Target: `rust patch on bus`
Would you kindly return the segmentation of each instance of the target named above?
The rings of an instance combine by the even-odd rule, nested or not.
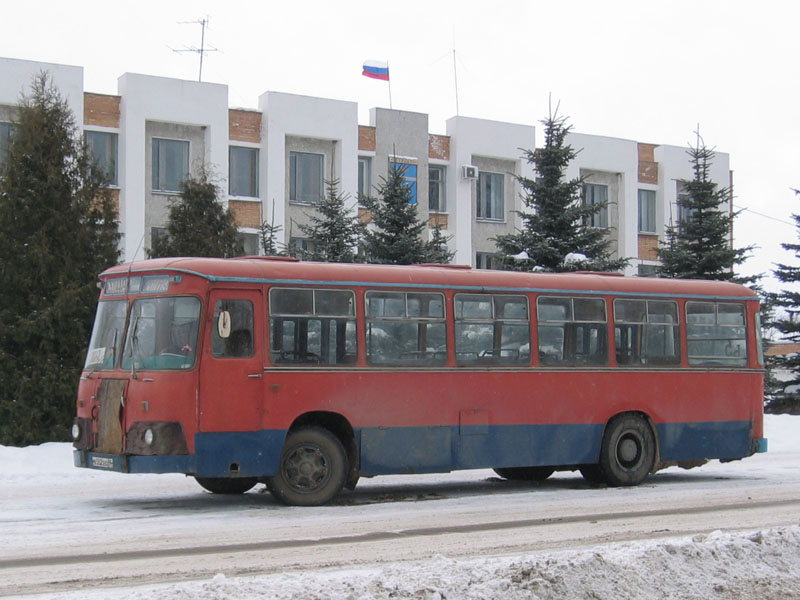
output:
[[[125,381],[108,379],[101,382],[98,395],[99,409],[97,429],[97,443],[96,450],[101,453],[122,454],[122,436],[121,409],[124,397]]]

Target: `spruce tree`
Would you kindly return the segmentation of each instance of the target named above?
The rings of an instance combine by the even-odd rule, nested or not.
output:
[[[74,412],[79,375],[83,365],[97,303],[97,274],[118,262],[118,236],[115,205],[106,186],[107,176],[94,162],[80,135],[69,107],[46,73],[35,76],[29,95],[22,96],[8,153],[0,169],[0,356],[0,444],[18,445],[67,440]]]
[[[170,205],[166,235],[153,241],[149,255],[153,257],[187,256],[228,258],[243,255],[242,243],[239,239],[235,220],[229,209],[224,209],[220,201],[220,187],[211,181],[209,174],[204,168],[197,177],[189,176],[182,182],[180,197]]]
[[[796,343],[800,342],[800,290],[797,285],[800,281],[800,264],[794,265],[779,263],[773,272],[776,278],[785,285],[775,297],[774,305],[782,309],[785,316],[773,319],[769,324],[780,332],[786,341]],[[772,358],[770,367],[788,370],[792,375],[790,380],[781,382],[781,389],[774,393],[767,403],[767,409],[773,412],[784,412],[800,414],[800,354],[790,354]],[[795,259],[800,260],[800,243],[783,243],[781,247],[794,254]],[[792,215],[800,240],[800,214]],[[800,195],[800,191],[795,190],[796,194]]]
[[[312,250],[302,257],[311,260],[326,262],[353,263],[358,261],[358,246],[364,231],[364,226],[346,205],[348,197],[338,191],[338,180],[326,181],[327,193],[315,207],[319,215],[308,215],[311,223],[307,225],[298,225],[301,231],[311,243]]]
[[[413,198],[411,188],[404,178],[405,168],[396,163],[392,163],[388,175],[378,187],[378,198],[365,197],[361,200],[371,212],[374,229],[367,229],[364,235],[364,245],[365,255],[368,262],[385,264],[403,264],[448,263],[453,255],[446,247],[447,239],[435,227],[431,240],[426,241],[421,238],[426,225],[419,221],[416,204],[412,203]]]
[[[545,138],[543,147],[533,150],[523,150],[527,162],[533,165],[536,173],[536,178],[516,177],[524,191],[522,199],[525,209],[517,212],[523,223],[523,227],[512,234],[498,236],[495,240],[501,260],[500,267],[509,270],[573,271],[577,270],[616,271],[626,267],[627,259],[613,258],[609,240],[604,229],[589,226],[591,218],[606,207],[603,203],[589,204],[582,201],[583,178],[565,180],[566,169],[578,153],[565,141],[571,129],[566,118],[558,116],[556,111],[543,121]]]
[[[734,215],[725,208],[731,197],[729,188],[720,188],[710,178],[710,169],[715,153],[706,146],[698,134],[697,145],[687,151],[691,161],[694,175],[693,179],[681,181],[685,192],[678,197],[679,223],[667,226],[666,241],[661,243],[657,253],[661,263],[657,269],[660,276],[678,278],[724,280],[746,282],[755,278],[737,279],[733,268],[745,261],[750,248],[732,248],[731,237]]]
[[[270,220],[264,220],[260,226],[259,231],[261,246],[265,256],[278,256],[285,255],[285,251],[279,250],[276,238],[278,233],[282,230],[282,226],[274,223],[274,204],[273,206],[273,214]]]

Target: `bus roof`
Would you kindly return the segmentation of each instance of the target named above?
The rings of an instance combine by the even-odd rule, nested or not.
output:
[[[521,272],[475,269],[457,265],[414,265],[408,266],[302,262],[279,257],[245,257],[232,259],[179,257],[155,259],[117,265],[100,274],[102,280],[126,274],[167,272],[197,276],[213,282],[244,283],[262,283],[282,285],[303,285],[314,284],[353,287],[400,287],[414,289],[453,289],[458,291],[571,293],[588,294],[611,294],[631,296],[710,297],[722,299],[754,300],[758,297],[752,290],[735,283],[718,281],[631,277],[625,277],[609,273],[557,273]]]

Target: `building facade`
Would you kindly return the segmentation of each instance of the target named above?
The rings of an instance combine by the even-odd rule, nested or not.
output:
[[[76,123],[99,162],[108,170],[117,202],[124,260],[142,259],[156,236],[163,235],[170,203],[177,197],[183,177],[206,169],[226,194],[225,201],[235,216],[248,254],[260,253],[259,228],[264,221],[281,227],[276,242],[287,247],[308,245],[300,231],[331,180],[348,197],[353,213],[368,221],[367,210],[357,205],[360,194],[372,195],[393,162],[403,166],[421,220],[442,229],[454,254],[454,263],[490,268],[496,251],[493,239],[522,225],[516,211],[523,209],[518,177],[534,177],[533,167],[522,158],[522,149],[535,147],[535,127],[459,116],[447,120],[445,133],[430,133],[427,114],[380,108],[371,108],[368,124],[359,124],[357,103],[269,91],[258,98],[258,110],[229,108],[227,86],[126,73],[118,79],[118,95],[103,95],[84,90],[82,67],[0,58],[0,161],[13,131],[15,105],[36,74],[47,71],[76,116]],[[693,178],[686,148],[574,133],[567,140],[579,153],[568,169],[567,177],[584,177],[584,201],[608,203],[591,225],[607,230],[615,255],[631,259],[626,274],[649,274],[657,264],[656,250],[668,224],[678,222],[677,200],[681,191],[680,180]],[[721,187],[731,186],[728,154],[716,153],[711,179]]]

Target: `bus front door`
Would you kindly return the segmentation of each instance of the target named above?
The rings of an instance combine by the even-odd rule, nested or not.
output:
[[[213,290],[210,296],[209,306],[213,308],[208,316],[201,367],[199,397],[199,427],[200,435],[216,433],[225,434],[260,430],[262,420],[264,349],[264,332],[262,294],[257,290]]]

